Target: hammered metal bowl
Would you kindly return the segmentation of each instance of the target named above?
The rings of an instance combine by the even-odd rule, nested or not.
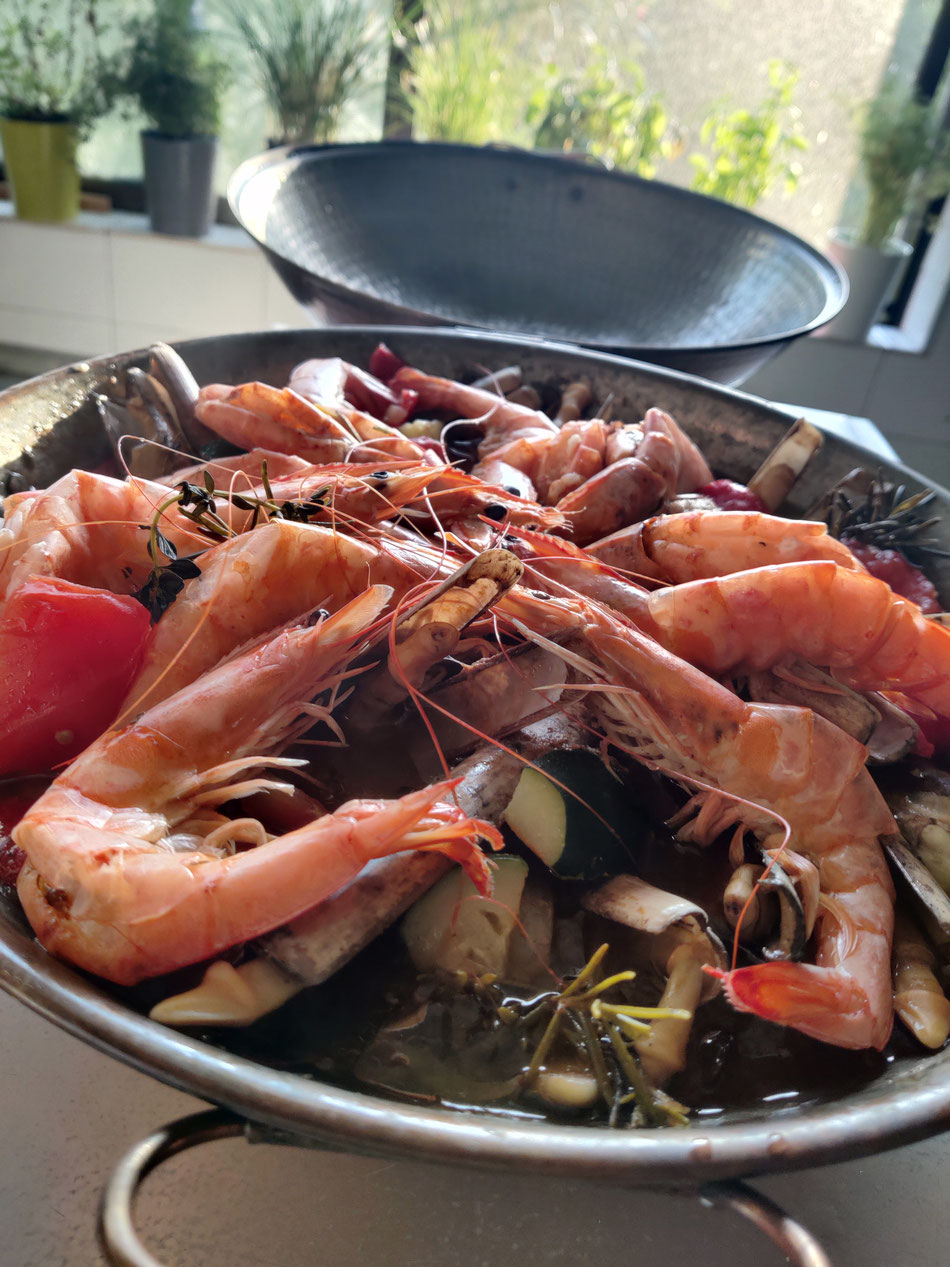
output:
[[[258,243],[295,297],[322,320],[455,325],[560,339],[733,383],[740,382],[792,340],[832,320],[847,298],[846,277],[814,248],[774,224],[719,200],[570,159],[504,149],[392,142],[375,144],[273,150],[240,166],[229,183],[228,198],[239,221]]]

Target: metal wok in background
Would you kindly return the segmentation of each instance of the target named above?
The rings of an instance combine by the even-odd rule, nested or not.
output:
[[[94,1046],[172,1085],[256,1123],[338,1149],[659,1187],[697,1186],[716,1180],[788,1170],[854,1157],[913,1141],[943,1129],[950,1123],[950,1051],[893,1062],[876,1081],[834,1102],[778,1110],[766,1105],[685,1129],[615,1131],[403,1104],[271,1068],[156,1024],[132,1009],[123,995],[52,959],[36,944],[12,893],[0,893],[0,985],[36,1011]],[[790,416],[750,397],[675,373],[552,344],[452,331],[346,328],[227,336],[178,345],[200,382],[257,379],[283,384],[292,366],[309,356],[336,355],[363,365],[381,336],[406,360],[434,373],[461,377],[519,362],[526,380],[556,385],[582,375],[591,381],[596,399],[612,394],[617,416],[639,417],[653,403],[669,409],[703,447],[715,472],[746,480],[789,425]],[[110,375],[148,359],[144,350],[62,369],[0,394],[0,487],[5,491],[49,482],[72,465],[95,466],[108,452],[86,394]],[[830,435],[792,494],[791,510],[801,513],[829,483],[858,464],[871,464],[915,490],[923,486],[919,476]],[[938,489],[940,544],[950,548],[950,494]],[[944,593],[950,592],[950,559],[941,559],[937,580]],[[138,1157],[143,1166],[170,1144],[167,1136]]]
[[[261,247],[296,299],[325,321],[467,326],[556,339],[668,366],[730,384],[740,382],[794,339],[832,320],[847,299],[847,281],[835,265],[806,243],[776,225],[717,199],[566,158],[505,149],[392,142],[274,150],[241,164],[229,182],[228,197],[235,216]]]

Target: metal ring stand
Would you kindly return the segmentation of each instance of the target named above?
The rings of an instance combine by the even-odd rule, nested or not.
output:
[[[136,1194],[150,1172],[176,1154],[210,1141],[245,1136],[268,1142],[304,1147],[323,1147],[315,1141],[257,1127],[225,1109],[210,1109],[176,1120],[134,1145],[119,1161],[104,1188],[100,1207],[98,1230],[103,1251],[112,1267],[165,1267],[140,1241],[133,1223],[133,1205]],[[786,1215],[780,1207],[741,1181],[711,1183],[697,1190],[676,1190],[696,1194],[708,1206],[725,1206],[750,1221],[779,1247],[793,1267],[832,1267],[831,1261],[813,1235]]]

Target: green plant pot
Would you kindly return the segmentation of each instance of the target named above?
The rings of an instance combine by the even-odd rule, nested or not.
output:
[[[75,125],[67,122],[33,122],[2,117],[0,126],[6,175],[11,186],[16,216],[25,220],[44,222],[65,222],[75,217],[79,209],[80,182],[76,159],[77,131]]]

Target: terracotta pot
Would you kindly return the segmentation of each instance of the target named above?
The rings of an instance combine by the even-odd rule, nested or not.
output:
[[[80,183],[76,158],[77,130],[74,124],[67,122],[38,122],[0,117],[0,126],[6,175],[11,186],[16,214],[19,219],[43,222],[65,222],[74,218],[79,210]]]

